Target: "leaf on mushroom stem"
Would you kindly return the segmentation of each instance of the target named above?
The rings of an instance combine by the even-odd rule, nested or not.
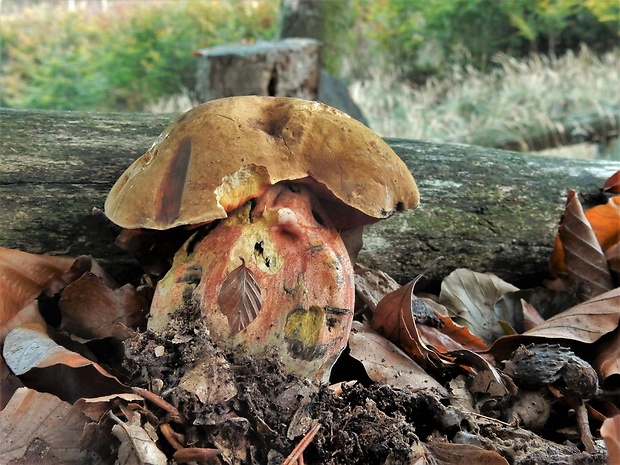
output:
[[[566,209],[559,226],[559,236],[562,243],[569,280],[576,289],[580,298],[584,301],[603,293],[613,288],[613,282],[609,268],[600,243],[595,234],[590,223],[586,217],[575,191],[569,190]]]
[[[139,327],[144,322],[149,306],[148,298],[137,292],[133,286],[127,285],[117,289],[111,289],[105,285],[103,279],[92,273],[88,272],[66,287],[61,295],[60,306],[62,319],[60,329],[83,339],[91,339],[113,337],[123,340],[129,336],[131,328]]]
[[[258,281],[252,272],[247,268],[243,259],[241,259],[242,264],[231,272],[226,278],[222,284],[218,297],[218,303],[223,314],[227,317],[231,331],[235,334],[241,331],[251,323],[257,317],[262,305],[261,290]]]
[[[59,463],[80,465],[87,462],[87,450],[80,450],[80,442],[87,419],[79,410],[53,395],[39,392],[26,388],[20,388],[15,393],[5,408],[0,411],[0,463],[39,463],[54,464]]]
[[[129,388],[125,386],[100,366],[88,359],[59,345],[49,337],[44,326],[33,324],[13,329],[7,336],[4,343],[3,354],[6,363],[13,372],[20,377],[26,386],[37,390],[51,393],[68,402],[73,403],[80,398],[91,398],[114,394],[130,392]]]
[[[516,287],[491,274],[474,272],[467,269],[457,269],[444,279],[441,285],[439,300],[448,310],[455,322],[466,326],[476,335],[489,345],[496,339],[504,335],[505,333],[496,314],[495,306],[504,294],[519,290]],[[512,327],[517,326],[514,321],[506,322]]]

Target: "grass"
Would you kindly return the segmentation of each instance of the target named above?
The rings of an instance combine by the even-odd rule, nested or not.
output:
[[[470,142],[473,135],[482,130],[503,128],[514,129],[537,120],[546,121],[568,115],[595,112],[604,113],[605,109],[620,105],[620,48],[597,57],[585,47],[577,53],[570,52],[560,58],[535,55],[519,60],[500,54],[494,60],[497,66],[489,73],[484,74],[470,67],[454,67],[449,77],[444,79],[432,79],[422,86],[414,87],[398,81],[390,74],[373,72],[368,80],[352,81],[349,91],[366,116],[370,126],[382,136],[437,141]],[[596,157],[596,148],[588,143],[556,150],[546,150],[543,154],[589,158]],[[614,153],[606,157],[620,158],[620,154]],[[617,142],[613,151],[618,152]]]

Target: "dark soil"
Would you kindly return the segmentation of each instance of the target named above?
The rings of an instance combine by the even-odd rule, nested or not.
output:
[[[449,463],[434,458],[431,445],[433,441],[472,444],[500,453],[511,464],[606,464],[604,454],[582,454],[575,445],[548,442],[528,430],[464,412],[451,405],[449,400],[429,390],[412,392],[370,382],[356,382],[337,393],[326,386],[313,385],[308,380],[286,373],[275,355],[249,356],[216,347],[193,309],[189,308],[177,313],[164,334],[142,332],[125,341],[126,357],[124,365],[128,384],[149,389],[177,408],[184,417],[184,421],[170,424],[191,447],[219,448],[221,453],[208,464],[281,464],[312,426],[318,422],[321,428],[303,454],[305,464],[345,465],[354,464],[410,464],[421,458],[421,463]],[[208,389],[207,401],[199,389],[183,389],[183,378],[194,370],[200,370]],[[146,405],[162,423],[169,422],[169,415],[154,405]],[[159,447],[171,457],[174,450],[162,436]]]

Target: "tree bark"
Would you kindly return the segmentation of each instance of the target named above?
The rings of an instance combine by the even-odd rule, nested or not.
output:
[[[566,188],[575,189],[587,197],[596,196],[605,178],[620,168],[619,162],[555,159],[458,144],[440,144],[407,140],[387,139],[394,150],[405,161],[417,180],[422,200],[417,210],[396,215],[365,230],[365,245],[358,260],[365,265],[381,269],[402,282],[412,279],[437,257],[445,257],[428,274],[429,281],[436,283],[457,267],[467,267],[475,271],[492,272],[518,286],[536,284],[545,275],[557,225],[563,210]],[[121,282],[140,276],[140,268],[125,253],[114,245],[116,231],[100,216],[92,215],[93,208],[102,209],[108,191],[127,166],[145,151],[175,115],[113,114],[0,109],[0,246],[38,253],[75,256],[89,253]]]

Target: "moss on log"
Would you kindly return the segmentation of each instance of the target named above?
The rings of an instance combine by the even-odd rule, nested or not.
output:
[[[438,256],[446,257],[429,274],[430,280],[439,280],[457,267],[492,272],[521,287],[536,282],[545,275],[554,235],[563,208],[566,189],[573,188],[587,196],[595,196],[606,177],[620,168],[619,162],[570,160],[538,157],[511,152],[457,144],[440,144],[406,140],[386,139],[407,164],[419,184],[422,202],[417,210],[400,214],[368,228],[365,233],[365,246],[360,256],[361,263],[384,270],[402,282],[412,278]],[[114,245],[115,233],[106,222],[92,213],[93,208],[102,209],[108,190],[128,165],[146,150],[174,116],[145,114],[111,114],[0,109],[0,246],[56,255],[92,254],[119,280],[134,278],[141,273],[136,264]]]

